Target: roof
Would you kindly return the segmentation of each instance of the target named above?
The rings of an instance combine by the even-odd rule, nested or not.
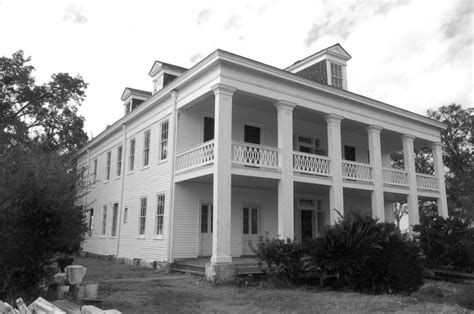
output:
[[[166,68],[170,70],[182,73],[188,70],[187,68],[181,67],[173,64],[167,63],[161,61],[155,60],[152,67],[149,72],[149,76],[153,76],[154,74],[153,72],[158,68]]]
[[[123,101],[130,95],[128,94],[143,96],[147,98],[151,97],[152,95],[152,93],[148,91],[141,90],[128,87],[126,87],[123,92],[121,98],[122,102]]]
[[[311,55],[300,60],[296,61],[291,65],[284,69],[285,70],[290,71],[291,69],[296,67],[297,65],[309,62],[314,59],[327,52],[327,53],[331,53],[336,54],[343,58],[344,59],[349,60],[353,57],[338,43],[323,49]]]

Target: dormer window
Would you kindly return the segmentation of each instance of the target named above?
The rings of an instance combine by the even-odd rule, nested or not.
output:
[[[140,90],[127,87],[124,91],[122,95],[121,99],[123,102],[125,115],[136,109],[137,107],[149,98],[152,94],[152,93],[145,91]]]
[[[125,106],[126,107],[125,114],[128,114],[131,110],[131,102],[127,102]]]
[[[342,66],[338,64],[331,62],[331,85],[338,88],[343,88],[343,83]]]

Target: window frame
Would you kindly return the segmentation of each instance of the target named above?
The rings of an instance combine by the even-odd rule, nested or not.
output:
[[[160,131],[159,152],[159,158],[160,162],[166,161],[168,158],[168,151],[169,131],[169,120],[166,120],[161,123],[160,124]],[[166,129],[164,129],[165,124],[166,125]]]
[[[97,181],[97,174],[98,160],[96,157],[93,161],[93,172],[92,177],[93,175],[92,181],[93,179],[92,183],[94,186]]]
[[[130,142],[129,157],[129,172],[133,172],[134,171],[135,157],[136,144],[136,140],[135,138],[131,138],[129,144]]]
[[[117,230],[118,214],[119,204],[118,202],[114,202],[112,206],[112,222],[111,237],[116,237],[117,235]]]
[[[140,198],[139,208],[140,212],[139,211],[138,227],[138,231],[139,237],[145,237],[146,226],[146,222],[147,202],[147,196],[144,196]]]
[[[106,154],[106,174],[105,179],[106,181],[110,180],[111,172],[111,164],[112,152],[110,151],[109,150]]]
[[[106,235],[107,225],[107,217],[108,205],[106,204],[101,208],[103,209],[102,214],[102,226],[101,235],[104,236]]]
[[[331,61],[330,63],[331,71],[331,86],[342,89],[344,85],[343,69],[342,65]]]
[[[149,129],[144,132],[144,140],[143,151],[142,166],[145,167],[149,166],[150,146],[151,134],[151,130]]]
[[[158,237],[163,237],[164,221],[164,217],[166,202],[166,195],[163,191],[162,193],[158,193],[156,199],[157,203],[156,204],[155,227],[155,236]],[[161,202],[160,198],[162,198]]]
[[[116,176],[119,177],[121,176],[122,172],[121,170],[122,166],[123,147],[121,144],[117,149],[117,158],[116,165],[117,167],[116,172]]]

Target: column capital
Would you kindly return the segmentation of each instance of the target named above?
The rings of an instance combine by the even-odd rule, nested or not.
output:
[[[405,134],[401,136],[402,140],[405,141],[413,142],[416,137],[412,135],[406,134]]]
[[[329,114],[324,117],[327,122],[338,122],[340,123],[344,118],[344,117],[339,115],[333,114]]]
[[[431,147],[434,148],[439,148],[437,147],[442,148],[443,146],[444,145],[440,142],[432,142]]]
[[[295,103],[284,100],[279,100],[275,102],[274,105],[279,111],[281,109],[286,110],[293,111],[293,110],[296,106],[296,104]]]
[[[384,128],[378,125],[368,125],[366,128],[367,132],[371,132],[380,133],[383,129]]]
[[[170,95],[174,103],[175,102],[176,104],[178,96],[178,91],[176,90],[172,90],[170,93]]]
[[[124,123],[122,123],[121,126],[122,131],[124,131],[125,132],[127,128],[127,125]]]
[[[219,94],[223,94],[232,97],[233,94],[237,89],[231,86],[225,84],[219,83],[216,84],[211,87],[211,89],[215,95]]]

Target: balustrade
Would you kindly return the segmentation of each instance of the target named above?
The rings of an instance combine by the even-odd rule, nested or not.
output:
[[[213,163],[214,159],[214,140],[211,140],[189,150],[181,153],[176,156],[176,173],[186,170],[202,166]]]
[[[330,158],[323,156],[294,151],[293,156],[294,156],[293,163],[294,172],[295,171],[302,173],[318,175],[323,175],[327,176],[330,175],[329,168]]]
[[[439,190],[438,181],[437,177],[432,175],[423,174],[417,173],[416,176],[417,187],[421,189],[436,191],[438,191]]]
[[[234,141],[232,144],[232,153],[233,163],[242,165],[258,167],[273,168],[278,168],[278,159],[279,149],[275,147],[266,146],[262,145],[247,143]]]
[[[371,181],[373,180],[372,175],[372,166],[368,164],[359,163],[346,160],[342,162],[343,178],[346,179],[361,181]]]
[[[403,170],[396,169],[390,168],[384,168],[382,169],[383,177],[383,182],[388,184],[402,186],[408,186],[408,172]]]

